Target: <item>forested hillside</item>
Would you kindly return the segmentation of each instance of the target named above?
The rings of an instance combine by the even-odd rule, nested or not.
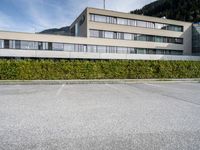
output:
[[[164,16],[169,19],[173,19],[177,20],[193,22],[199,22],[200,20],[200,0],[158,0],[145,6],[141,9],[140,9],[132,11],[130,12],[136,14],[141,14],[149,16],[161,17],[165,17]]]

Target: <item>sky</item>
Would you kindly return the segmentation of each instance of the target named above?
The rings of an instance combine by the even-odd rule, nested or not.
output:
[[[54,28],[58,28],[70,25],[81,12],[87,7],[103,8],[103,0],[1,0],[0,9],[0,30],[12,31],[29,32],[37,32],[41,31],[45,29]],[[155,0],[106,0],[106,9],[120,11],[125,12],[129,12],[132,10],[138,9],[149,3]]]

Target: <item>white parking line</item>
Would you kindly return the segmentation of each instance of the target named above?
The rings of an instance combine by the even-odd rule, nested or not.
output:
[[[56,93],[56,96],[59,96],[65,86],[65,84],[62,84],[61,86]]]
[[[156,87],[162,87],[162,86],[155,84],[147,83],[143,83],[146,85]]]

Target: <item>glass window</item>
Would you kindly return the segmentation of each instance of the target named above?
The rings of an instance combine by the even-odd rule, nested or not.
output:
[[[107,18],[107,23],[113,24],[117,24],[117,18],[115,17],[108,17],[107,15],[106,20]]]
[[[100,22],[105,22],[106,24],[106,16],[96,15],[95,16],[95,21]]]
[[[155,28],[155,23],[151,22],[147,22],[147,28]]]
[[[116,39],[117,39],[117,32],[113,32],[113,38]]]
[[[90,52],[99,52],[97,50],[97,46],[93,45],[88,45],[87,47],[87,51]]]
[[[37,50],[38,48],[38,43],[37,42],[25,41],[21,41],[21,49],[26,49],[24,50],[28,49]]]
[[[146,40],[146,35],[137,34],[135,37],[135,40],[142,41],[146,41],[147,39]]]
[[[126,33],[124,35],[124,39],[127,40],[132,40],[132,34]]]
[[[167,40],[168,43],[175,43],[175,38],[168,37]]]
[[[4,48],[4,40],[0,40],[0,48]]]
[[[146,36],[147,40],[147,41],[154,42],[155,41],[155,37],[150,35],[148,35]]]
[[[156,50],[156,54],[164,54],[164,50]]]
[[[97,46],[97,49],[99,53],[106,53],[106,46]]]
[[[128,19],[128,25],[132,26],[136,26],[137,24],[136,25],[136,20],[132,20]]]
[[[108,46],[107,49],[107,53],[117,53],[117,48],[113,46]]]
[[[52,50],[53,49],[52,42],[48,42],[48,50]]]
[[[146,54],[146,49],[138,48],[137,49],[137,54]]]
[[[155,28],[158,29],[163,29],[164,25],[159,23],[155,23]]]
[[[60,43],[54,43],[52,44],[53,50],[59,51],[63,51],[64,49],[64,44]]]
[[[163,38],[163,42],[166,43],[168,43],[168,38],[166,37],[161,37]]]
[[[43,42],[43,50],[48,50],[48,42]]]
[[[126,25],[128,25],[128,20],[127,19],[117,18],[117,24]]]
[[[163,43],[163,37],[155,36],[155,42],[159,42]]]
[[[14,49],[15,49],[15,41],[13,40],[9,40],[9,48]]]
[[[127,54],[127,49],[129,48],[125,47],[117,47],[117,53],[126,54]]]
[[[169,50],[164,50],[164,54],[166,55],[170,55],[171,53],[171,51]]]
[[[140,27],[147,27],[147,22],[143,21],[137,21],[137,26]]]
[[[4,40],[4,47],[5,49],[9,49],[9,40]]]
[[[182,32],[183,32],[183,27],[181,26],[176,26],[175,29],[175,31]]]
[[[147,52],[149,54],[156,54],[156,50],[154,49],[148,49]]]
[[[173,55],[182,55],[184,53],[182,51],[174,50],[172,50],[171,53]]]
[[[136,49],[134,48],[129,48],[128,50],[130,51],[128,53],[132,54],[136,54]]]
[[[163,25],[162,29],[167,30],[168,30],[167,27],[169,26],[167,24],[163,24]]]
[[[87,45],[85,45],[75,44],[75,48],[74,51],[77,52],[87,52]]]
[[[104,31],[99,31],[99,38],[104,38],[105,36],[105,35]]]
[[[99,37],[99,31],[97,30],[90,30],[90,37]]]
[[[90,19],[91,21],[95,21],[95,15],[94,14],[90,14]]]
[[[183,39],[181,38],[175,38],[175,43],[179,44],[183,44]]]
[[[105,31],[105,38],[109,38],[113,39],[114,35],[113,37],[113,32]]]
[[[74,52],[74,48],[75,48],[74,44],[64,44],[64,51],[70,52]]]
[[[117,35],[117,39],[125,40],[124,39],[124,33],[122,33],[118,32]]]
[[[21,42],[18,40],[16,40],[15,43],[15,48],[17,49],[21,49]]]

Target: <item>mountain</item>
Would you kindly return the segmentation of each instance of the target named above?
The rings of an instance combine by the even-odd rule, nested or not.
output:
[[[69,26],[65,26],[67,27],[58,28],[60,29],[54,28],[45,30],[39,33],[42,34],[48,34],[61,35],[70,35],[70,31]]]
[[[161,17],[165,17],[164,16],[168,19],[172,19],[184,21],[195,22],[199,22],[200,20],[200,0],[158,0],[156,1],[151,3],[145,6],[141,9],[138,9],[130,12],[133,14],[141,14],[149,16]]]

